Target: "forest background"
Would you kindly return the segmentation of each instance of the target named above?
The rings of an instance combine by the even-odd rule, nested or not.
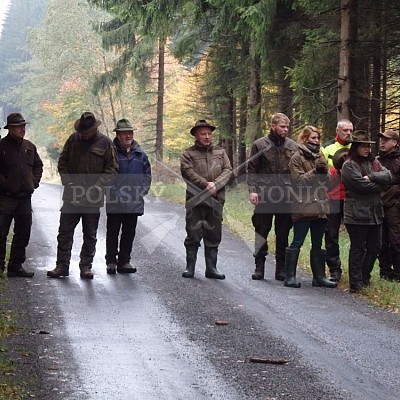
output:
[[[93,111],[103,121],[102,130],[112,138],[116,121],[123,117],[129,118],[137,129],[136,138],[158,165],[176,164],[182,149],[193,143],[189,131],[195,120],[204,118],[217,126],[216,139],[226,149],[239,177],[246,171],[244,167],[250,144],[268,131],[271,114],[278,111],[286,113],[292,120],[291,135],[307,124],[317,125],[324,132],[326,140],[333,137],[338,118],[350,118],[357,129],[366,129],[376,138],[378,133],[388,128],[398,129],[400,124],[400,62],[399,57],[400,35],[400,5],[397,0],[146,0],[136,1],[102,0],[11,0],[0,39],[0,120],[4,121],[8,113],[20,110],[30,122],[30,137],[46,151],[49,159],[55,162],[66,138],[72,133],[74,121],[86,110]]]
[[[239,183],[245,175],[246,160],[252,142],[268,132],[271,115],[278,111],[286,113],[292,121],[290,133],[294,138],[304,125],[313,124],[322,130],[325,141],[334,138],[337,119],[349,118],[357,129],[369,130],[374,140],[384,129],[400,129],[400,3],[396,0],[197,0],[10,0],[0,38],[0,121],[4,127],[9,112],[21,112],[30,123],[27,135],[39,146],[40,155],[46,162],[46,178],[57,177],[56,164],[64,142],[73,131],[73,123],[85,111],[93,111],[102,122],[101,130],[112,139],[117,119],[129,118],[137,130],[134,136],[151,159],[153,175],[152,193],[179,202],[184,202],[184,184],[179,173],[179,160],[182,149],[194,143],[189,131],[197,119],[205,119],[217,126],[214,141],[225,147],[235,169],[236,185],[228,190],[223,222],[243,238],[252,241],[254,233],[251,221],[253,207],[249,202],[246,187]],[[379,279],[379,270],[374,268],[374,285],[363,294],[375,303],[398,313],[400,308],[400,288],[398,284]],[[340,246],[346,273],[349,240],[343,229]],[[309,237],[300,256],[300,264],[308,268]],[[348,284],[345,273],[341,287]]]

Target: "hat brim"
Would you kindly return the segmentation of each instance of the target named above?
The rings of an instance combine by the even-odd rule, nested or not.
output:
[[[200,125],[198,126],[192,127],[190,131],[191,135],[195,136],[196,130],[200,128],[206,127],[211,129],[212,133],[216,128],[217,127],[210,125]]]
[[[120,129],[114,128],[113,131],[117,133],[120,132],[133,132],[136,130],[133,128],[118,128]]]
[[[10,126],[20,126],[28,124],[29,124],[31,123],[26,121],[22,121],[20,122],[13,123],[9,123],[2,129],[9,129]]]
[[[373,144],[377,143],[375,141],[361,140],[353,140],[348,143],[360,143],[369,144]]]
[[[79,133],[84,133],[89,131],[95,128],[96,128],[101,125],[101,121],[97,119],[94,120],[96,121],[95,124],[91,127],[89,128],[84,130],[80,130],[79,127],[80,119],[77,119],[74,124],[74,129]]]

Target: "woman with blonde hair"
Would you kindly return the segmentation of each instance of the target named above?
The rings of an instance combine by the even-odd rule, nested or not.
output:
[[[298,138],[299,148],[290,160],[289,167],[293,184],[292,216],[294,232],[293,241],[286,250],[285,266],[286,270],[285,286],[298,288],[302,285],[296,281],[296,272],[299,253],[308,232],[311,232],[312,247],[310,251],[310,262],[313,275],[312,285],[330,288],[335,288],[338,284],[327,279],[325,273],[326,250],[322,250],[322,242],[327,222],[327,216],[329,212],[329,201],[327,196],[328,166],[325,158],[320,150],[321,133],[315,126],[305,126]]]

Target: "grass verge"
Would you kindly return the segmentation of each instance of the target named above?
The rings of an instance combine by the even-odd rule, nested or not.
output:
[[[5,344],[5,338],[10,335],[14,334],[17,330],[15,318],[11,312],[7,310],[7,299],[0,295],[0,399],[5,400],[21,400],[23,391],[21,387],[14,382],[13,377],[15,373],[15,366],[8,352],[8,348]],[[5,293],[4,287],[6,284],[6,278],[4,276],[0,276],[0,293]]]

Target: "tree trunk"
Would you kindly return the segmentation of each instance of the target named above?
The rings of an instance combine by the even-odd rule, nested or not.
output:
[[[255,44],[253,41],[250,45],[250,64],[249,87],[249,98],[247,122],[246,135],[248,142],[253,142],[257,138],[262,136],[261,117],[261,93],[260,70],[260,62],[259,57],[255,55]]]
[[[245,137],[247,121],[247,104],[248,98],[245,94],[240,100],[239,113],[240,111],[239,122],[238,148],[238,165],[239,165],[237,173],[237,177],[246,176],[246,142]],[[239,183],[241,180],[239,178]]]
[[[341,0],[341,24],[340,43],[338,90],[337,115],[338,120],[343,119],[350,119],[352,106],[351,101],[351,93],[354,89],[353,84],[354,78],[353,73],[354,47],[356,36],[356,21],[357,0]]]
[[[159,52],[158,56],[159,60],[158,65],[158,84],[157,105],[156,128],[156,133],[155,152],[157,161],[163,162],[163,124],[164,102],[164,95],[165,73],[165,40],[160,38],[159,43]]]

